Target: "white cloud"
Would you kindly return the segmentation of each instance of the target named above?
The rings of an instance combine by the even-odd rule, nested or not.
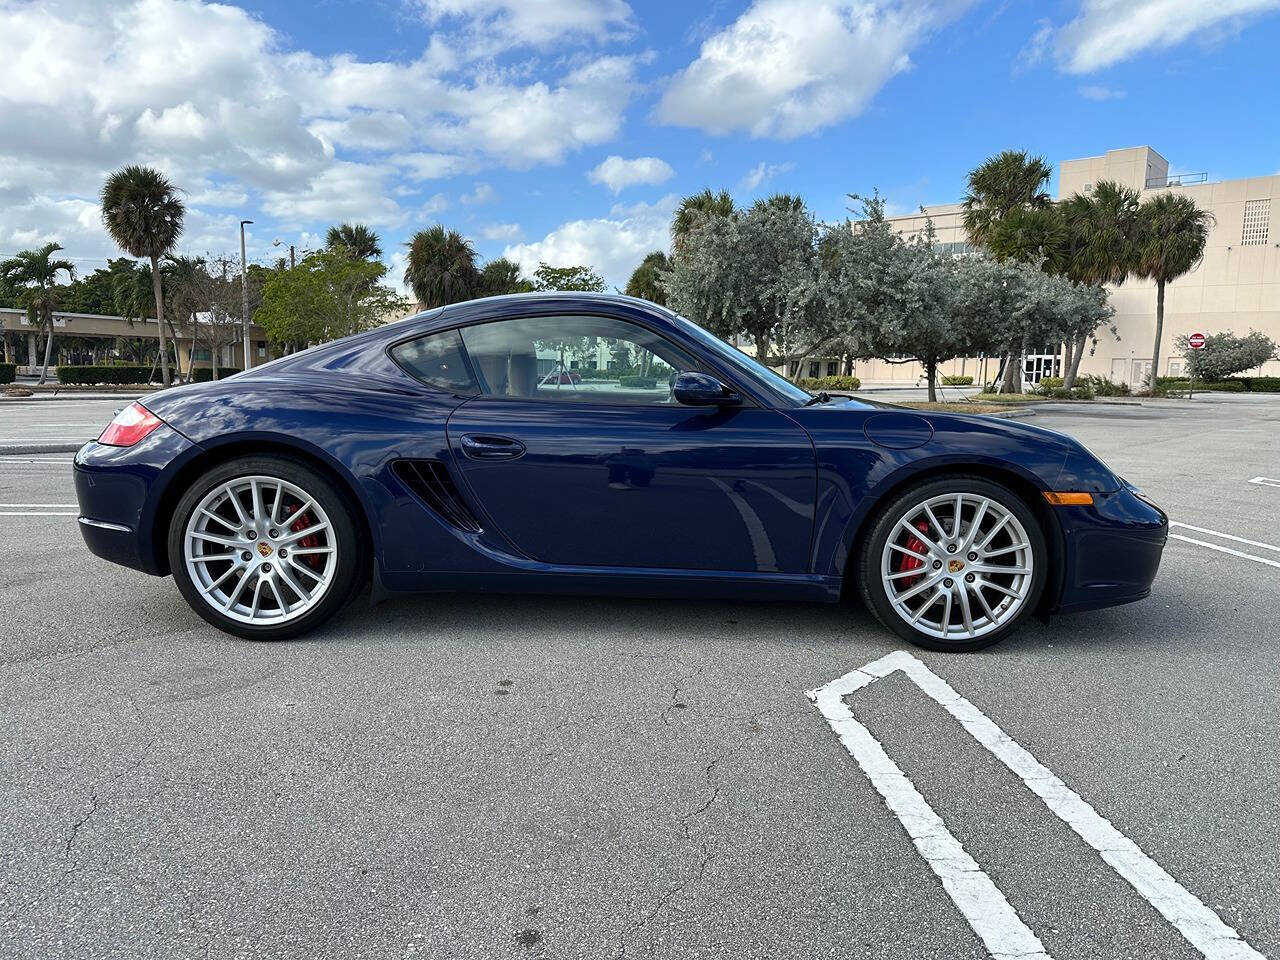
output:
[[[480,205],[495,202],[498,198],[497,193],[491,185],[485,182],[477,182],[472,192],[461,197],[463,205]]]
[[[1077,74],[1091,73],[1131,58],[1147,50],[1166,49],[1213,28],[1239,32],[1248,17],[1280,10],[1280,0],[1113,0],[1083,0],[1079,15],[1056,31],[1054,42],[1056,53],[1066,72]]]
[[[467,168],[467,163],[462,157],[450,154],[419,152],[420,153],[397,154],[390,157],[390,162],[402,167],[411,178],[417,180],[430,180],[450,177],[462,172]]]
[[[100,231],[78,228],[79,219],[55,214],[69,204],[93,204],[105,173],[130,161],[156,165],[187,192],[194,220],[201,207],[241,207],[249,217],[263,211],[294,223],[356,217],[386,225],[405,217],[394,198],[396,178],[428,180],[501,164],[519,168],[562,161],[571,152],[613,138],[635,88],[634,57],[569,55],[545,68],[536,63],[505,73],[490,65],[468,69],[441,29],[415,59],[375,61],[292,50],[268,24],[238,6],[201,0],[1,0],[0,29],[8,51],[0,94],[0,194],[16,191],[0,208],[0,243],[41,233],[58,223],[63,243],[100,244]],[[484,22],[511,22],[532,36],[602,39],[631,21],[626,3],[576,1],[540,12],[495,2],[478,4]]]
[[[740,188],[747,191],[753,191],[777,175],[787,172],[794,168],[794,163],[788,162],[777,164],[769,164],[762,161],[748,171],[739,183]]]
[[[522,232],[519,223],[497,223],[484,226],[480,231],[483,238],[489,240],[511,240],[520,236]]]
[[[697,128],[719,134],[743,129],[758,137],[794,138],[858,114],[889,79],[910,65],[909,53],[937,28],[957,16],[972,0],[895,0],[889,3],[866,0],[756,0],[735,22],[703,42],[698,58],[673,77],[654,114],[660,122]]]
[[[566,222],[549,233],[540,241],[506,246],[503,255],[519,263],[526,273],[532,273],[541,261],[560,266],[589,265],[599,271],[611,287],[623,288],[633,270],[648,252],[669,249],[669,227],[672,214],[680,197],[671,193],[653,204],[614,205],[608,218],[584,219]]]
[[[394,171],[388,166],[348,162],[337,162],[295,189],[266,191],[263,206],[266,211],[287,224],[299,224],[320,220],[358,220],[378,226],[397,225],[403,221],[404,215],[399,206],[387,193],[386,178]]]
[[[426,21],[433,25],[454,21],[462,24],[468,36],[467,50],[473,55],[486,56],[520,46],[544,47],[566,38],[601,42],[628,36],[634,31],[632,12],[625,0],[446,0],[417,0]]]
[[[627,160],[618,155],[612,155],[587,173],[588,181],[605,185],[616,195],[626,187],[638,184],[659,184],[671,178],[675,172],[669,164],[657,157],[643,157]]]
[[[1088,100],[1103,101],[1122,99],[1126,96],[1126,91],[1099,85],[1087,85],[1079,88],[1078,92],[1080,96]]]

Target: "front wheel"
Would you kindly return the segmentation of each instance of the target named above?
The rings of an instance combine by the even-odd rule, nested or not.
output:
[[[1037,520],[1025,502],[1008,487],[977,477],[959,475],[925,482],[896,494],[877,514],[858,563],[859,587],[865,603],[883,624],[912,643],[934,650],[969,651],[992,645],[1007,636],[1037,604],[1049,573],[1045,538]]]
[[[201,617],[225,632],[247,638],[270,640],[295,636],[314,628],[339,610],[353,592],[361,566],[360,543],[345,499],[329,480],[302,462],[275,456],[242,458],[214,467],[191,486],[177,506],[170,527],[168,550],[173,577],[185,599]]]

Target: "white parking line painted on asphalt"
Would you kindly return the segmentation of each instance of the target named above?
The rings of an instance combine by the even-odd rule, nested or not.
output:
[[[1042,943],[1022,920],[999,889],[967,853],[874,736],[856,719],[844,699],[871,683],[899,670],[952,715],[975,739],[1007,767],[1114,870],[1178,930],[1185,939],[1208,960],[1266,960],[1204,904],[971,703],[911,654],[898,650],[807,693],[900,822],[953,901],[996,960],[1013,956],[1051,960]]]
[[[1248,482],[1254,484],[1276,487],[1280,488],[1280,479],[1261,477],[1250,478]]]
[[[77,504],[54,503],[0,503],[0,509],[25,508],[40,508],[49,509],[72,508],[77,507]]]
[[[1170,532],[1169,538],[1208,548],[1215,551],[1250,560],[1280,569],[1280,561],[1257,556],[1220,545]]]
[[[1223,545],[1171,532],[1170,538],[1267,565],[1280,569],[1280,561],[1252,554]],[[1226,540],[1280,553],[1280,546],[1244,538],[1222,532],[1170,520],[1170,528],[1177,527]]]

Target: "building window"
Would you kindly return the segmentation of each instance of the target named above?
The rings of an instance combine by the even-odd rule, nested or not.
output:
[[[1270,198],[1245,201],[1241,245],[1260,245],[1268,242],[1270,213]]]
[[[839,361],[828,361],[826,365],[826,376],[834,376],[838,375],[839,369]]]
[[[818,362],[810,362],[808,368],[808,376],[812,378],[817,378],[820,374],[820,366]]]

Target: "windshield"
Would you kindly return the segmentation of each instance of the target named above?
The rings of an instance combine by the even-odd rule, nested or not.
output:
[[[736,370],[762,381],[777,394],[797,405],[803,405],[811,399],[812,395],[754,359],[682,316],[672,314],[682,329]]]

